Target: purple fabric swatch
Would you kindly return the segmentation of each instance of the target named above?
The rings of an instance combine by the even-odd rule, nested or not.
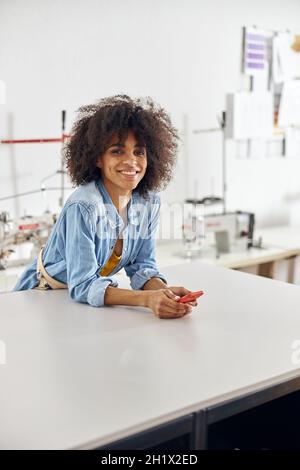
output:
[[[256,63],[250,62],[246,64],[247,68],[258,69],[264,69],[264,63]]]
[[[264,54],[248,53],[247,54],[247,58],[251,59],[264,60],[265,60],[265,58]]]
[[[249,33],[247,33],[247,40],[261,41],[265,42],[266,41],[266,37],[262,35],[255,34]]]
[[[248,49],[257,50],[263,50],[265,49],[265,45],[263,44],[259,44],[247,43],[246,46]]]

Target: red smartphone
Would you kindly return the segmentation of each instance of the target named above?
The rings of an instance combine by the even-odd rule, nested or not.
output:
[[[204,292],[202,291],[194,291],[196,292],[191,292],[188,294],[182,297],[177,301],[180,303],[184,303],[191,302],[195,300],[204,294]]]

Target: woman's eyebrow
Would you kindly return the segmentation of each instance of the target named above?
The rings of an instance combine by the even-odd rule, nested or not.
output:
[[[124,144],[118,143],[113,143],[115,144],[111,144],[108,148],[117,146],[120,147],[124,147]]]
[[[111,144],[108,148],[115,147],[125,147],[125,145],[121,143],[113,143],[115,144]],[[139,144],[137,143],[133,146],[136,147],[147,147],[143,144]]]

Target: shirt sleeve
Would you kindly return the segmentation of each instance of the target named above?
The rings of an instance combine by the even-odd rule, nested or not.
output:
[[[141,246],[135,259],[128,265],[124,267],[127,275],[130,279],[130,282],[132,289],[137,290],[141,289],[150,278],[157,277],[163,280],[167,285],[167,281],[164,275],[160,273],[156,265],[156,244],[155,237],[158,225],[161,202],[158,195],[155,200],[151,204],[148,229],[146,236],[143,237]]]
[[[95,252],[95,243],[94,243],[96,228],[90,209],[81,203],[73,203],[67,208],[63,223],[64,223],[65,241],[65,253],[67,273],[67,282],[71,298],[78,302],[87,303],[95,307],[99,307],[104,305],[104,297],[106,288],[110,285],[117,288],[118,284],[113,277],[98,276],[99,267]]]

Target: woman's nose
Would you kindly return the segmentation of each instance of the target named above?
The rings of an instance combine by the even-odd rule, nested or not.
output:
[[[137,157],[134,152],[135,151],[130,152],[132,151],[128,151],[126,152],[125,153],[125,160],[130,160],[130,161],[134,160],[134,162],[137,158]]]

